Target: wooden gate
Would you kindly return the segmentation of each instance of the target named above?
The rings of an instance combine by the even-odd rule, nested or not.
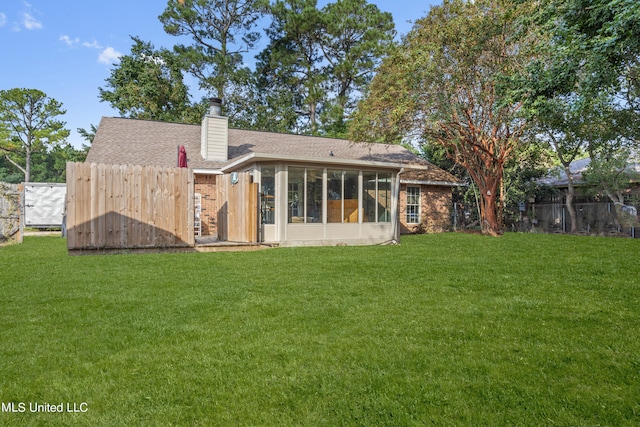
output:
[[[135,248],[193,246],[195,242],[193,230],[194,218],[194,183],[192,170],[184,168],[174,168],[86,163],[67,163],[66,175],[67,183],[66,216],[68,249]]]
[[[258,241],[258,222],[259,218],[258,211],[259,206],[258,199],[258,184],[252,182],[252,175],[248,172],[217,176],[217,198],[220,208],[218,212],[218,239],[226,241],[254,243]]]

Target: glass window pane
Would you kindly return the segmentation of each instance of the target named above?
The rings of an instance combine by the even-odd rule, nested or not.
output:
[[[339,170],[327,170],[327,222],[332,223],[342,223],[342,179],[343,171]]]
[[[373,172],[364,172],[363,175],[363,222],[376,222],[376,188],[377,174]]]
[[[300,223],[304,222],[304,168],[294,168],[290,167],[288,170],[288,223]]]
[[[378,176],[378,222],[391,222],[391,174],[387,173],[379,173]]]
[[[406,192],[406,223],[419,223],[420,211],[420,188],[413,186],[408,186]]]
[[[307,191],[306,198],[307,202],[306,215],[306,222],[321,223],[323,210],[322,202],[323,198],[323,169],[307,169]]]
[[[263,166],[261,169],[261,215],[263,224],[274,224],[275,216],[275,166]]]
[[[359,220],[358,200],[359,190],[359,171],[346,171],[344,175],[344,191],[343,218],[345,223],[357,223]]]

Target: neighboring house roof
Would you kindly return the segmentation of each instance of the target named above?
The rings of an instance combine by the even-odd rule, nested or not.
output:
[[[409,172],[415,178],[426,183],[445,185],[460,185],[460,181],[452,175],[420,158],[401,146],[388,144],[356,143],[346,140],[332,138],[286,134],[228,128],[228,162],[207,161],[201,155],[201,126],[197,125],[119,118],[103,117],[97,131],[86,161],[100,163],[150,165],[163,166],[176,166],[178,147],[182,145],[186,148],[189,168],[209,170],[221,170],[231,164],[240,162],[244,159],[259,158],[311,159],[328,162],[351,161],[355,163],[368,162],[390,163],[420,169],[406,172],[402,176],[403,182]]]
[[[568,186],[568,179],[564,170],[564,167],[560,166],[556,166],[548,171],[544,177],[537,179],[538,184],[554,187],[564,187]],[[569,165],[572,178],[575,185],[582,184],[582,174],[587,168],[590,162],[589,158],[572,161]]]
[[[550,187],[563,188],[568,186],[568,179],[563,167],[557,166],[548,171],[547,175],[537,180],[538,184],[550,186]],[[568,164],[574,185],[580,186],[584,184],[583,173],[586,171],[590,164],[591,160],[590,158],[586,158],[582,159],[576,160]],[[626,168],[626,170],[631,172],[640,173],[640,165],[636,163],[629,163]]]

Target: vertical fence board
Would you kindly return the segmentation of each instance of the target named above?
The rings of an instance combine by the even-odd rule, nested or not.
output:
[[[73,163],[67,163],[66,166],[67,194],[66,192],[66,205],[65,209],[66,215],[67,241],[68,247],[72,249],[76,247],[76,232],[69,233],[69,228],[76,223],[76,215],[75,211],[76,197],[75,185],[76,181],[76,168]]]
[[[78,235],[78,242],[81,247],[84,247],[90,245],[90,224],[89,220],[91,212],[89,192],[90,188],[90,178],[91,170],[90,165],[83,165],[81,168],[81,172],[77,177],[77,181],[79,186],[78,197],[78,203],[76,206],[76,212],[81,220]]]
[[[98,216],[96,233],[95,238],[96,245],[99,247],[104,247],[106,240],[106,229],[105,231],[106,217],[105,213],[106,211],[106,167],[103,163],[98,166],[97,200],[97,211],[103,214]]]
[[[105,181],[104,185],[105,197],[105,230],[104,247],[114,247],[115,241],[115,233],[113,221],[115,214],[115,202],[113,189],[114,171],[112,165],[103,165],[105,170]]]

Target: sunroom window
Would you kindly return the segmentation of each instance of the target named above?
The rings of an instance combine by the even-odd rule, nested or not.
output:
[[[291,167],[288,168],[288,223],[322,223],[323,202],[322,198],[323,178],[323,169]]]
[[[387,173],[363,172],[363,222],[390,222],[391,214],[390,215],[391,203],[391,175]]]
[[[261,169],[261,218],[263,224],[275,224],[275,167],[271,166],[263,166]]]

